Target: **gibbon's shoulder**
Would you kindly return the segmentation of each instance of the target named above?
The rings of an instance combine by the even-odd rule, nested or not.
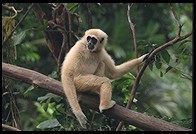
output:
[[[80,39],[81,40],[78,40],[75,44],[70,50],[71,52],[71,50],[74,51],[72,50],[76,51],[80,51],[84,50],[85,46],[84,42]]]

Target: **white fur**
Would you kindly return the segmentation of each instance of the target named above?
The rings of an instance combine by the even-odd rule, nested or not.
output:
[[[106,33],[99,29],[91,29],[86,31],[84,36],[73,46],[65,58],[62,67],[61,74],[61,78],[65,94],[68,100],[73,112],[79,121],[82,127],[86,128],[87,119],[82,111],[77,99],[76,90],[81,92],[86,91],[92,91],[100,95],[100,102],[99,106],[100,112],[107,109],[111,108],[115,105],[115,101],[111,100],[112,96],[112,91],[111,80],[119,77],[130,71],[134,67],[141,63],[146,55],[141,56],[140,58],[131,60],[124,63],[116,66],[113,60],[109,54],[108,54],[104,48],[104,46],[107,42],[107,37],[108,37]],[[104,39],[101,43],[97,43],[96,50],[90,51],[87,46],[88,42],[87,41],[87,36],[94,36],[100,41]]]

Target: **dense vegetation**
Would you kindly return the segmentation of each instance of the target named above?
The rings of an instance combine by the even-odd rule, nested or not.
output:
[[[162,119],[187,128],[192,128],[192,35],[190,37],[176,43],[158,53],[145,71],[141,79],[140,84],[136,92],[135,100],[130,109]],[[2,58],[3,62],[13,64],[37,71],[38,72],[59,80],[59,65],[47,45],[46,37],[44,33],[47,30],[49,22],[40,19],[36,14],[36,8],[28,9],[33,4],[27,3],[4,3],[2,10]],[[83,130],[72,113],[66,99],[51,93],[49,93],[35,86],[27,84],[21,81],[9,79],[2,76],[2,123],[19,128],[23,130],[64,130],[68,131],[73,130]],[[73,20],[71,24],[72,30],[77,37],[81,37],[85,30],[92,27],[103,29],[109,36],[108,42],[106,48],[118,65],[119,64],[130,59],[135,58],[135,54],[132,31],[128,20],[127,11],[128,4],[119,4],[93,3],[89,4],[73,3],[63,4],[72,15],[76,14],[78,18]],[[147,4],[133,4],[130,15],[132,22],[136,25],[135,30],[137,42],[138,55],[150,52],[156,48],[164,44],[175,37],[178,32],[178,23],[183,24],[181,34],[184,35],[192,31],[193,9],[193,4],[189,3],[175,4]],[[112,82],[113,90],[113,98],[120,106],[125,106],[130,98],[130,91],[136,77],[137,67],[133,71]],[[119,122],[104,115],[90,109],[82,107],[84,112],[89,120],[89,124],[88,130],[106,131],[115,130]],[[125,124],[124,130],[130,130],[135,131],[141,129],[129,124]],[[58,3],[52,6],[57,7]],[[71,23],[67,21],[67,26]],[[176,18],[173,16],[175,11]],[[54,29],[58,31],[62,29]]]

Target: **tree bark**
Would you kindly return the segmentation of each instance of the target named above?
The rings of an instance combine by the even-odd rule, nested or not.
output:
[[[6,131],[22,131],[19,129],[11,126],[5,125],[7,124],[2,124],[2,132],[3,130]]]
[[[146,115],[123,107],[117,104],[112,108],[103,112],[106,116],[119,120],[122,120],[135,126],[144,130],[161,131],[192,131],[192,129],[188,129],[157,118]],[[13,65],[5,63],[2,63],[2,72],[3,76],[8,77],[12,79],[18,79],[37,87],[39,87],[47,90],[47,91],[63,97],[65,97],[63,90],[62,84],[61,82],[49,77],[35,71],[27,69]],[[86,93],[78,93],[78,97],[80,104],[81,104],[94,110],[99,111],[98,107],[99,103],[99,97],[96,95],[94,95]]]

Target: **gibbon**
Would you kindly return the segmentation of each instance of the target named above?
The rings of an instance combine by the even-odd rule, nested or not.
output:
[[[77,95],[76,91],[82,92],[87,91],[92,91],[100,95],[100,101],[99,108],[100,112],[107,109],[111,108],[115,105],[115,101],[111,100],[112,96],[112,91],[111,80],[119,77],[129,72],[133,68],[142,62],[148,54],[146,54],[140,57],[126,62],[120,65],[116,66],[114,61],[104,48],[104,46],[107,42],[108,37],[106,33],[99,29],[90,29],[86,31],[84,36],[78,41],[76,43],[70,50],[66,56],[62,65],[61,72],[61,79],[63,86],[64,91],[73,112],[77,118],[80,124],[84,128],[86,128],[87,119],[82,111],[80,106],[78,102]]]

